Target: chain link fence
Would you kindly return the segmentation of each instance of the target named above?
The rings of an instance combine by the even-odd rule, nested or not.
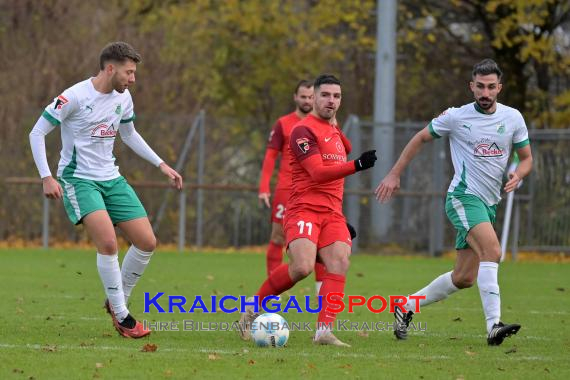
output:
[[[355,249],[368,251],[421,252],[433,255],[453,248],[455,232],[443,213],[445,193],[453,172],[448,144],[445,139],[439,139],[424,147],[402,176],[400,193],[391,201],[393,215],[387,237],[380,243],[372,233],[371,205],[376,202],[372,190],[379,184],[371,182],[370,170],[347,178],[344,210],[349,222],[357,227],[359,237],[354,241]],[[254,183],[259,174],[262,152],[258,160],[248,160],[246,156],[239,158],[234,149],[230,159],[217,157],[217,162],[229,161],[234,165],[229,174],[225,173],[225,183],[220,183],[220,174],[213,176],[206,160],[203,179],[188,175],[188,184],[183,197],[172,192],[156,234],[162,243],[178,244],[181,249],[190,246],[234,247],[267,244],[270,232],[270,211],[258,204],[257,187]],[[570,130],[530,130],[530,136],[534,159],[534,170],[516,193],[510,240],[515,249],[539,251],[555,251],[570,252],[570,159],[566,153],[570,147]],[[6,178],[0,187],[3,193],[0,226],[0,236],[3,240],[16,239],[42,242],[47,246],[50,241],[80,242],[87,239],[82,229],[71,226],[59,202],[49,202],[43,199],[39,180],[31,178]],[[131,181],[147,210],[152,222],[164,202],[165,184],[161,182],[142,182],[135,179]],[[345,128],[354,145],[353,158],[371,148],[374,124],[349,116]],[[394,162],[410,138],[427,123],[394,123]],[[196,141],[185,165],[193,171],[200,166],[196,161],[213,155],[211,142],[199,145]],[[499,235],[503,224],[505,207],[502,203],[498,210],[497,229]],[[246,147],[250,139],[243,135],[240,140],[233,137],[237,147]],[[205,132],[207,142],[216,122],[209,120]],[[235,183],[246,179],[250,184]],[[243,158],[247,163],[235,163]]]

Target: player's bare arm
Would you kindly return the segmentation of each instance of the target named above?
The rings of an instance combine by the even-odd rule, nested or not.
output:
[[[181,190],[183,186],[183,180],[182,176],[164,162],[163,162],[159,164],[159,167],[162,173],[166,175],[169,179],[171,186],[179,190]]]
[[[429,128],[425,127],[412,138],[403,150],[398,160],[390,171],[377,187],[374,192],[378,201],[382,203],[389,201],[394,193],[400,189],[400,176],[403,171],[411,161],[419,152],[424,144],[433,140],[433,136],[429,133]]]
[[[516,170],[513,172],[508,173],[508,180],[504,187],[505,192],[510,192],[516,189],[521,180],[530,173],[533,163],[532,155],[530,145],[527,145],[517,150],[517,154],[520,160]]]

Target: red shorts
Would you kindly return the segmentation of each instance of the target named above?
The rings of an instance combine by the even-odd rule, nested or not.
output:
[[[283,220],[285,213],[286,208],[286,204],[290,194],[290,190],[286,189],[276,189],[273,197],[272,206],[271,221],[279,224],[283,224]]]
[[[284,221],[284,229],[287,247],[293,240],[300,238],[308,238],[317,245],[317,249],[325,247],[335,242],[339,241],[344,242],[350,246],[353,245],[346,224],[346,220],[343,214],[336,211],[331,211],[329,208],[321,209],[309,206],[288,211]]]

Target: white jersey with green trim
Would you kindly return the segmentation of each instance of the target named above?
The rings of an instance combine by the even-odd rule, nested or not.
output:
[[[67,89],[45,108],[42,116],[55,126],[60,125],[62,144],[61,157],[58,165],[57,176],[69,175],[80,178],[102,181],[114,179],[120,176],[113,154],[113,148],[115,139],[120,123],[128,123],[134,120],[133,102],[130,93],[126,89],[122,94],[116,91],[106,94],[97,91],[90,78]]]
[[[518,110],[498,103],[495,113],[485,114],[474,102],[458,108],[450,108],[432,120],[428,127],[433,137],[438,138],[444,136],[449,137],[452,160],[455,172],[447,192],[465,193],[477,196],[490,206],[499,203],[503,176],[513,147],[518,150],[529,143],[528,132],[524,119]]]

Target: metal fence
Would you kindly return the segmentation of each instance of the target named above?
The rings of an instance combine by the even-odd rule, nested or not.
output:
[[[203,170],[207,133],[204,115],[200,114],[189,131],[184,147],[197,153],[193,159],[179,161],[178,165],[196,165],[198,174],[181,194],[170,193],[170,202],[165,201],[165,183],[131,181],[145,205],[161,242],[176,243],[181,250],[189,246],[212,246],[217,247],[259,245],[267,243],[270,231],[270,212],[258,204],[255,185],[215,185]],[[372,190],[378,185],[371,182],[371,174],[368,170],[347,178],[344,207],[347,218],[358,229],[358,238],[354,240],[356,250],[393,250],[397,252],[417,251],[436,255],[444,250],[452,249],[455,233],[444,214],[445,192],[453,172],[447,140],[439,139],[424,148],[402,176],[400,192],[391,203],[393,215],[387,238],[380,244],[371,233],[371,206],[375,201]],[[570,159],[566,153],[570,147],[570,130],[530,130],[535,167],[515,196],[510,242],[513,250],[556,251],[570,252]],[[4,207],[10,208],[0,222],[0,236],[9,239],[14,232],[9,215],[25,216],[25,226],[18,228],[17,237],[26,240],[42,240],[46,248],[51,240],[81,241],[87,238],[82,230],[70,225],[61,206],[42,199],[40,180],[27,178],[7,178],[2,186]],[[353,157],[371,148],[373,124],[352,116],[347,119],[344,128],[353,142]],[[395,142],[393,162],[409,140],[425,123],[394,123]],[[498,208],[497,232],[502,230],[505,206]],[[185,156],[184,149],[178,157]],[[198,133],[197,142],[192,139]]]

